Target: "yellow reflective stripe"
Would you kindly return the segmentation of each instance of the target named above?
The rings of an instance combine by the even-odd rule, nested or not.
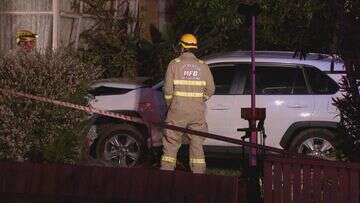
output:
[[[176,91],[174,94],[175,96],[188,97],[197,97],[195,98],[203,97],[204,95],[203,93],[187,92]]]
[[[190,158],[190,163],[197,164],[205,164],[205,159],[201,158],[195,159],[197,158]]]
[[[172,163],[176,163],[176,158],[175,158],[168,156],[163,155],[161,159],[163,161]]]
[[[164,95],[165,99],[167,100],[172,99],[173,96],[171,95]]]
[[[173,83],[174,81],[174,85],[182,85],[197,86],[206,86],[206,81],[202,81],[188,80],[174,80]]]

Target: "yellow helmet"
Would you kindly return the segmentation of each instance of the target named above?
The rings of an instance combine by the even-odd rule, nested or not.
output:
[[[198,48],[197,45],[197,41],[196,37],[192,34],[186,34],[182,35],[182,36],[180,40],[180,45],[183,47],[188,49],[191,48],[197,49]]]
[[[35,40],[38,36],[38,35],[30,31],[26,30],[20,30],[16,32],[16,43],[19,44],[20,42],[31,41]]]

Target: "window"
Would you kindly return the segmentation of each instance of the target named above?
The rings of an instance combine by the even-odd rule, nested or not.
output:
[[[265,95],[295,95],[308,94],[308,91],[304,77],[302,69],[297,67],[288,67],[266,66],[256,66],[256,94]],[[249,78],[247,81],[245,88],[245,94],[251,94],[251,88],[250,71],[249,73]]]
[[[231,65],[227,66],[228,65],[219,65],[221,66],[216,66],[211,68],[211,71],[214,79],[215,87],[215,94],[222,95],[233,94],[235,93],[231,90],[233,85],[236,72],[236,70],[235,66]]]
[[[321,71],[313,67],[306,67],[306,72],[309,84],[311,88],[313,94],[335,94],[339,89],[339,87],[335,81],[334,81],[329,77]]]
[[[235,80],[234,78],[232,89],[231,87],[230,93],[235,94],[244,94],[245,87],[248,79],[249,69],[249,65],[247,64],[239,64],[237,67],[237,71],[235,75]]]

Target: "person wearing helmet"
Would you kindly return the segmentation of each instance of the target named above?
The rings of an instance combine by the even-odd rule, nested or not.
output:
[[[16,42],[18,47],[23,50],[27,52],[32,51],[35,47],[36,43],[36,39],[38,36],[38,35],[30,31],[26,30],[20,30],[16,32]]]
[[[197,48],[197,40],[195,36],[191,34],[185,34],[180,38],[181,55],[169,63],[166,73],[163,90],[168,109],[166,120],[168,124],[199,131],[207,132],[207,125],[205,117],[206,104],[205,103],[213,94],[215,89],[212,75],[207,64],[196,58],[192,51]],[[182,133],[166,129],[163,139],[163,154],[161,158],[161,170],[174,170],[176,163],[177,153],[182,142]],[[205,138],[193,135],[188,135],[190,142],[189,155],[190,167],[193,173],[204,173],[206,168],[205,158],[202,146]]]

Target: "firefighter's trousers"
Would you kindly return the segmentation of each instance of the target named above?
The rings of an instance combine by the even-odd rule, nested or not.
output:
[[[175,131],[167,129],[165,131],[165,135],[162,140],[164,149],[163,150],[163,155],[161,161],[161,170],[174,170],[176,163],[177,153],[182,143],[182,132]],[[193,173],[205,173],[206,167],[205,158],[204,156],[203,145],[205,138],[193,135],[188,135],[190,141],[189,154],[190,167]],[[168,124],[173,125],[184,128],[192,129],[193,130],[207,132],[207,125],[205,121],[196,122],[192,121],[191,122],[187,121],[176,121],[170,120],[172,121],[168,121]]]

